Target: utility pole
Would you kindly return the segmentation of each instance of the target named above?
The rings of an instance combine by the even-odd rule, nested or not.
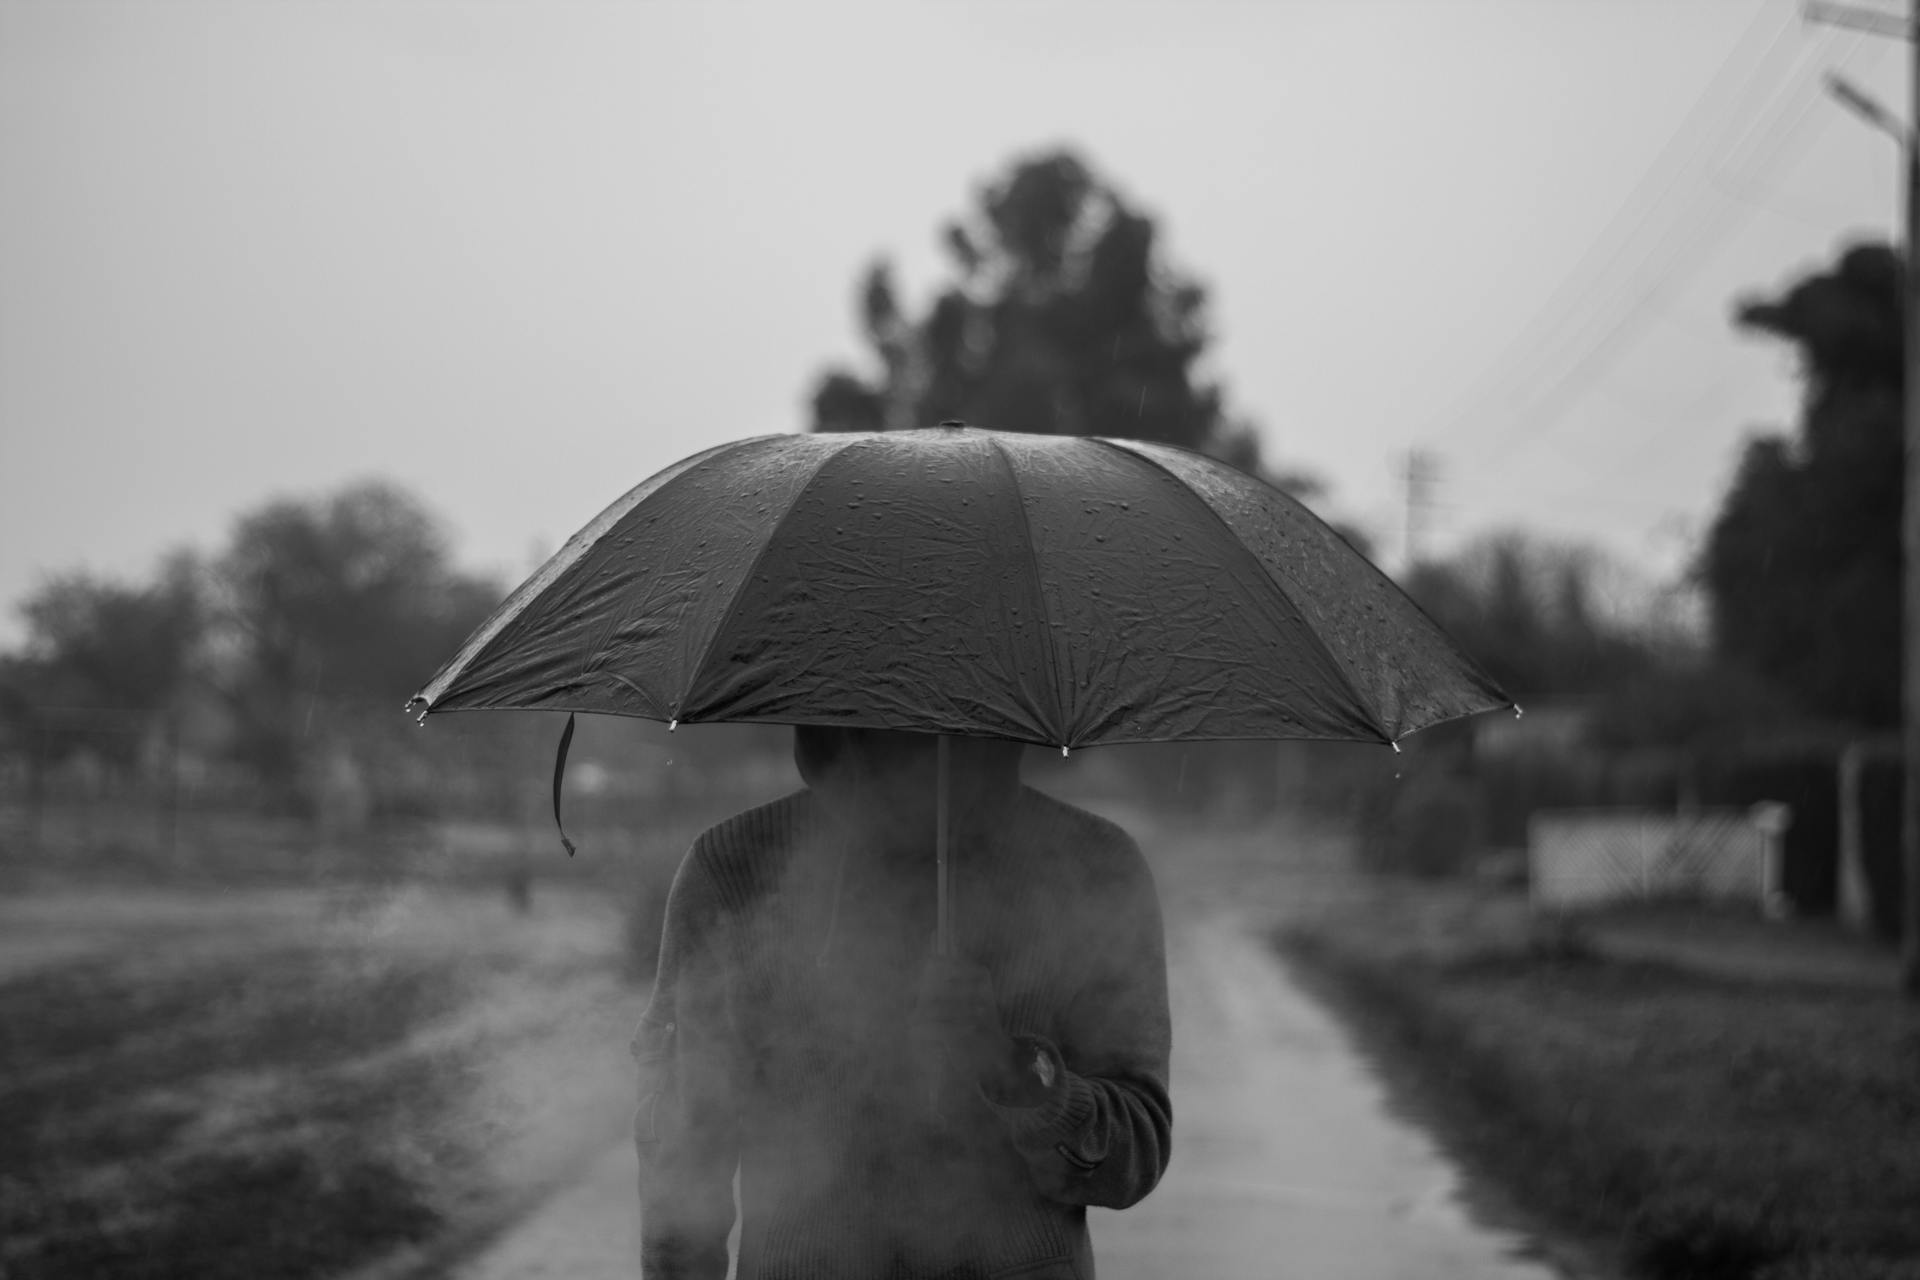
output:
[[[1405,455],[1403,477],[1405,511],[1403,529],[1403,562],[1406,569],[1412,569],[1422,560],[1428,516],[1433,506],[1433,494],[1441,478],[1438,457],[1429,451],[1414,447]]]
[[[1909,112],[1907,125],[1835,76],[1828,81],[1839,100],[1876,127],[1891,132],[1901,146],[1904,163],[1904,404],[1905,454],[1902,526],[1903,576],[1902,669],[1903,755],[1902,820],[1902,991],[1911,999],[1920,1000],[1920,262],[1920,141],[1914,134],[1920,126],[1920,48],[1915,15],[1903,17],[1888,12],[1811,2],[1804,13],[1810,19],[1907,39],[1909,46]]]
[[[1911,1000],[1920,1000],[1920,260],[1920,142],[1913,135],[1920,122],[1920,42],[1909,24],[1909,125],[1905,142],[1904,333],[1906,357],[1904,387],[1906,453],[1903,498],[1903,791],[1902,812],[1903,870],[1902,989]]]

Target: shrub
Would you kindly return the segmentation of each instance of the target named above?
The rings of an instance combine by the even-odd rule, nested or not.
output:
[[[1702,758],[1699,769],[1700,799],[1707,805],[1746,806],[1766,800],[1789,804],[1793,817],[1783,839],[1783,889],[1799,912],[1816,915],[1830,914],[1835,907],[1838,872],[1838,786],[1835,749],[1831,744],[1811,742],[1804,744],[1788,744]]]
[[[1470,779],[1434,772],[1422,772],[1404,780],[1385,800],[1384,808],[1362,845],[1372,869],[1424,877],[1441,877],[1466,870],[1478,849],[1475,787]]]
[[[1657,1280],[1749,1280],[1759,1268],[1780,1257],[1785,1247],[1763,1211],[1753,1206],[1703,1200],[1688,1202],[1658,1202],[1636,1214],[1628,1224],[1625,1252],[1632,1272]]]
[[[1883,1258],[1869,1256],[1829,1254],[1820,1256],[1785,1259],[1768,1264],[1753,1273],[1753,1280],[1920,1280],[1920,1261]]]
[[[1895,942],[1902,931],[1901,910],[1904,880],[1902,864],[1901,807],[1903,795],[1904,760],[1897,755],[1868,759],[1861,780],[1862,850],[1874,929],[1881,938]]]

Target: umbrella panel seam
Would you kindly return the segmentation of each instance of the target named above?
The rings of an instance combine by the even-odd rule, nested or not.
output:
[[[699,658],[690,668],[686,687],[676,695],[673,711],[678,722],[690,722],[681,712],[702,683],[716,648],[737,615],[747,594],[747,585],[766,558],[793,513],[807,493],[818,481],[828,465],[846,452],[850,444],[844,444],[823,454],[809,477],[794,489],[786,508],[773,523],[772,527],[735,585],[734,594]]]
[[[992,451],[1005,471],[1015,500],[1016,510],[1024,530],[1026,555],[1039,616],[1036,620],[1046,653],[1054,704],[1054,722],[1063,741],[1047,744],[1071,748],[1074,729],[1066,702],[1068,688],[1053,635],[1054,625],[1048,608],[1031,518],[1026,510],[1026,495],[1013,461],[999,441],[988,436]]]
[[[434,702],[517,620],[641,503],[719,454],[731,454],[771,437],[764,436],[722,443],[682,461],[672,475],[657,474],[628,489],[566,543],[527,582],[501,602],[453,657],[408,701],[408,707],[425,702],[422,719],[435,709]]]
[[[1520,705],[1486,671],[1477,658],[1461,649],[1451,635],[1425,607],[1349,540],[1341,530],[1324,522],[1290,494],[1274,489],[1278,497],[1301,508],[1309,519],[1324,526],[1362,564],[1377,586],[1385,588],[1413,612],[1434,637],[1444,641],[1456,651],[1464,674],[1472,678],[1488,696],[1498,700],[1490,707],[1460,712],[1429,721],[1401,733],[1398,737],[1404,738],[1421,729],[1502,707],[1518,710]],[[1130,441],[1104,437],[1089,437],[1156,466],[1178,480],[1178,474],[1149,454],[1130,447],[1134,444],[1152,444],[1154,448],[1192,457],[1201,465],[1220,465],[1218,461],[1199,451],[1163,442]]]
[[[1115,453],[1135,459],[1166,476],[1226,534],[1230,544],[1257,566],[1263,578],[1302,622],[1302,629],[1321,656],[1345,686],[1353,701],[1383,742],[1392,743],[1395,737],[1381,722],[1378,713],[1357,685],[1353,675],[1321,636],[1313,621],[1264,561],[1249,547],[1218,510],[1169,466],[1156,458],[1128,447],[1120,442],[1102,437],[1088,437]]]

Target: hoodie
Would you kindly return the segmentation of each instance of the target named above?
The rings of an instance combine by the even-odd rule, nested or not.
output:
[[[1125,1208],[1147,1195],[1165,1170],[1170,1137],[1166,976],[1158,896],[1136,845],[1115,825],[1019,785],[1017,746],[954,742],[951,856],[955,950],[989,971],[1002,1027],[1042,1061],[1034,1087],[1014,1100],[935,1084],[906,1050],[919,972],[934,944],[931,739],[843,730],[801,730],[795,752],[807,789],[731,819],[701,835],[682,863],[669,896],[656,987],[633,1044],[642,1080],[635,1134],[639,1154],[643,1275],[649,1279],[725,1277],[738,1193],[739,1280],[987,1280],[999,1276],[1092,1278],[1086,1207]]]

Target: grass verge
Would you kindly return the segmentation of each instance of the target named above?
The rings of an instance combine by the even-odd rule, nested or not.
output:
[[[1383,890],[1282,932],[1277,943],[1308,981],[1339,1008],[1459,1156],[1526,1210],[1613,1261],[1623,1273],[1653,1280],[1920,1280],[1920,1012],[1902,1004],[1889,988],[1791,980],[1784,965],[1753,981],[1645,958],[1618,958],[1582,934],[1534,929],[1515,902],[1422,887]],[[1687,913],[1668,911],[1666,928],[1687,932]],[[1781,948],[1794,945],[1789,927],[1776,927]]]
[[[619,927],[613,911],[549,899],[534,919],[509,918],[489,896],[387,890],[355,899],[295,893],[158,895],[130,905],[124,893],[95,892],[4,904],[0,926],[47,937],[43,960],[13,945],[0,981],[0,1280],[64,1277],[316,1277],[333,1275],[492,1216],[589,1146],[597,1150],[630,1094],[623,1048],[634,997],[619,981]]]

